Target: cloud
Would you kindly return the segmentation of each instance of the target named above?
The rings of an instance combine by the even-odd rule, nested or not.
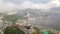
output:
[[[32,2],[37,3],[44,3],[44,4],[49,2],[53,0],[31,0]]]
[[[45,4],[43,3],[35,3],[31,1],[29,1],[27,0],[22,2],[18,4],[13,3],[9,2],[5,2],[4,0],[0,0],[0,11],[11,11],[15,9],[25,9],[29,8],[34,9],[47,9],[47,10],[53,7],[60,7],[60,1],[58,0],[53,0]]]
[[[54,0],[45,4],[39,3],[34,3],[30,1],[26,1],[20,4],[21,7],[26,8],[38,9],[49,9],[53,7],[60,7],[60,2],[58,0]]]
[[[13,10],[14,8],[15,10],[16,5],[14,3],[6,2],[6,3],[1,0],[0,1],[0,12],[9,11]]]

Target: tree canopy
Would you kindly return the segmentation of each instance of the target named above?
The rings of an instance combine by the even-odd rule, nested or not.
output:
[[[34,34],[40,34],[40,29],[37,27],[33,27],[35,31],[36,32],[31,33]]]
[[[15,14],[11,15],[8,15],[6,16],[1,20],[5,21],[9,21],[13,23],[14,24],[17,22],[18,18],[19,17]]]
[[[9,26],[5,28],[3,32],[5,32],[2,34],[26,34],[22,31],[20,31],[22,30],[16,27]]]

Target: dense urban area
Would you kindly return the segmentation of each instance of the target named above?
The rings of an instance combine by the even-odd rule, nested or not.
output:
[[[4,13],[0,13],[0,34],[13,34],[13,33],[11,33],[11,32],[15,32],[15,34],[18,34],[19,33],[19,34],[60,34],[60,30],[59,29],[51,28],[47,26],[44,26],[44,24],[41,24],[37,26],[36,24],[34,24],[34,21],[37,20],[41,19],[42,20],[42,19],[49,19],[51,17],[49,16],[50,15],[49,13],[44,14],[43,12],[39,12],[39,10],[31,10],[31,9],[27,9],[27,10],[20,10],[19,12],[14,12],[14,11],[12,12],[10,11],[10,12],[4,12]],[[14,30],[18,28],[19,30]],[[36,11],[38,11],[37,13]],[[9,28],[11,29],[9,30]],[[10,32],[10,30],[12,31]],[[21,31],[19,31],[20,29]],[[23,12],[23,11],[25,11]],[[52,25],[50,24],[50,25]],[[6,29],[6,28],[8,28]],[[53,13],[52,13],[53,14]],[[36,23],[37,23],[37,22]],[[50,23],[50,22],[49,22]],[[47,23],[46,23],[47,24]],[[49,25],[49,24],[48,24]],[[18,31],[19,31],[19,32]]]

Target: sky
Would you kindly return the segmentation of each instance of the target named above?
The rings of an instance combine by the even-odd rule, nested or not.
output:
[[[28,9],[26,8],[35,9],[43,9],[48,10],[54,7],[57,7],[55,8],[60,7],[60,0],[0,0],[0,11],[10,11],[16,9]]]
[[[60,23],[59,19],[60,20],[60,0],[0,0],[0,12],[12,11],[16,9],[28,9],[29,7],[30,9],[40,9],[40,10],[55,10],[53,13],[56,13],[56,14],[59,13],[59,15],[54,15],[54,16],[52,16],[53,17],[53,19],[57,19],[54,21],[58,24]],[[48,11],[48,12],[51,12],[51,11]],[[50,20],[48,19],[48,21]],[[57,12],[54,12],[57,11]],[[53,20],[51,22],[52,22]],[[51,19],[52,19],[52,18]],[[56,22],[57,21],[57,22]],[[48,23],[48,22],[47,23]]]

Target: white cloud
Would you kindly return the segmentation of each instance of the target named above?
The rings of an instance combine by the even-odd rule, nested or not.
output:
[[[0,1],[0,12],[9,11],[10,11],[14,9],[15,9],[15,7],[16,5],[12,3],[8,2],[5,3],[1,0]]]
[[[55,4],[56,7],[60,7],[60,1],[58,0],[54,0],[50,3],[53,4]]]
[[[49,9],[53,7],[60,7],[60,2],[58,0],[54,0],[50,2],[45,4],[39,3],[34,3],[29,1],[25,1],[25,2],[20,4],[21,7],[26,8],[38,9]]]
[[[39,3],[34,3],[30,1],[25,1],[19,4],[16,4],[9,2],[4,3],[4,1],[0,0],[0,11],[10,11],[16,9],[23,9],[27,8],[38,9],[49,9],[53,7],[60,7],[60,3],[59,0],[54,0],[45,4]]]
[[[21,9],[26,8],[30,8],[32,5],[31,6],[32,2],[26,1],[22,3],[17,6]]]

